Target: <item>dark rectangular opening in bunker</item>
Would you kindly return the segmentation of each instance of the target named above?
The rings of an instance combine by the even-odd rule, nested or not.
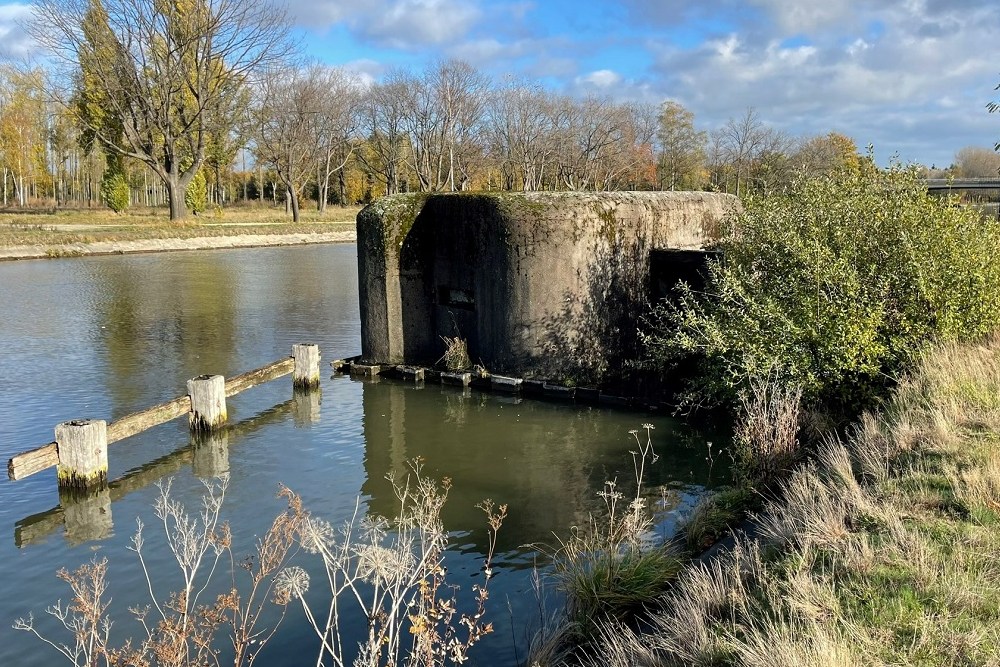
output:
[[[706,284],[708,275],[707,263],[711,259],[717,259],[722,254],[717,251],[660,249],[650,251],[649,260],[649,297],[654,301],[677,296],[679,283],[684,282],[696,290],[703,290]]]
[[[450,287],[446,285],[438,285],[438,305],[442,306],[467,310],[475,310],[475,295],[469,290]]]

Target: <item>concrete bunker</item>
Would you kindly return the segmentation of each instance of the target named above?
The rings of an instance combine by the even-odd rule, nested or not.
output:
[[[357,224],[363,361],[375,364],[434,364],[444,353],[443,337],[458,336],[466,340],[471,361],[495,373],[597,384],[619,375],[625,361],[639,354],[636,320],[652,299],[663,297],[678,279],[697,280],[705,260],[705,249],[718,237],[721,221],[739,202],[730,195],[688,192],[656,193],[649,192],[563,193],[407,194],[382,198],[359,212]]]

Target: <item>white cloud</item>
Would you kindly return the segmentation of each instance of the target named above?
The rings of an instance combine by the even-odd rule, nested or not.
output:
[[[430,45],[439,45],[462,39],[482,15],[477,3],[466,0],[290,0],[289,9],[294,20],[300,25],[311,28],[325,28],[342,21],[356,35],[379,46],[410,50]]]
[[[656,61],[654,87],[665,97],[679,97],[705,127],[717,127],[749,106],[756,106],[761,118],[793,134],[817,134],[835,130],[850,134],[862,145],[872,141],[883,155],[899,150],[901,157],[947,164],[954,152],[966,144],[989,145],[1000,133],[1000,118],[987,116],[984,107],[999,80],[999,68],[988,47],[1000,40],[1000,4],[993,0],[967,0],[953,5],[943,0],[913,0],[800,2],[796,0],[751,0],[766,16],[743,16],[732,33],[714,36],[691,50],[651,41],[649,47]],[[716,9],[731,6],[730,0],[709,3]]]
[[[622,82],[622,76],[616,72],[608,69],[601,69],[589,73],[583,76],[577,78],[577,83],[585,84],[602,89],[608,89],[616,86]]]
[[[30,5],[15,3],[8,5],[0,5],[0,60],[7,59],[23,58],[31,54],[36,48],[34,41],[25,33],[19,22],[29,20],[33,11]]]
[[[385,73],[386,69],[385,65],[374,60],[368,59],[360,59],[348,62],[342,65],[343,69],[356,76],[359,84],[366,88],[375,83],[377,79]]]

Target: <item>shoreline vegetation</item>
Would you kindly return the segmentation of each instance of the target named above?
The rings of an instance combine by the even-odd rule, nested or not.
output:
[[[356,238],[354,219],[361,207],[332,207],[322,214],[312,211],[302,215],[304,221],[297,223],[286,222],[280,209],[246,207],[210,212],[182,223],[170,222],[163,211],[149,209],[118,215],[106,210],[76,209],[42,213],[34,212],[0,212],[0,261],[183,250],[292,245],[315,243],[351,242]]]
[[[710,262],[704,290],[683,287],[675,299],[661,302],[644,322],[647,348],[664,369],[697,362],[681,406],[717,406],[733,411],[733,487],[705,500],[690,516],[681,538],[657,549],[672,550],[682,561],[659,591],[579,622],[564,613],[532,649],[531,665],[703,665],[707,666],[976,665],[1000,664],[1000,334],[1000,230],[995,219],[929,196],[912,168],[894,165],[882,170],[869,161],[825,178],[802,180],[784,192],[749,196],[719,244],[726,261]],[[570,611],[582,591],[565,586]],[[595,595],[606,600],[623,581]],[[594,556],[575,569],[584,571],[599,559]]]
[[[574,651],[574,665],[683,665],[810,666],[866,664],[986,665],[1000,662],[1000,453],[1000,334],[975,344],[942,343],[920,356],[914,371],[902,380],[878,413],[868,412],[842,437],[827,437],[812,458],[781,482],[732,545],[708,559],[692,561],[638,621],[605,620],[593,631],[591,643]]]

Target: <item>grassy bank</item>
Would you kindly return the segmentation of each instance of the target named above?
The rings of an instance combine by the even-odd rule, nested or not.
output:
[[[1000,665],[1000,336],[979,345],[943,345],[924,355],[878,415],[866,415],[847,437],[823,444],[814,461],[793,474],[755,520],[759,539],[744,540],[712,561],[688,566],[658,604],[641,633],[626,625],[605,623],[583,663],[597,665]]]
[[[0,247],[31,246],[35,245],[50,246],[79,243],[137,241],[155,239],[181,239],[205,237],[227,237],[245,235],[265,235],[353,231],[358,208],[332,206],[323,214],[313,210],[302,212],[303,221],[293,224],[282,209],[249,207],[231,208],[189,217],[182,222],[170,222],[166,211],[157,209],[141,210],[118,215],[106,209],[82,210],[61,210],[49,213],[0,213]]]

